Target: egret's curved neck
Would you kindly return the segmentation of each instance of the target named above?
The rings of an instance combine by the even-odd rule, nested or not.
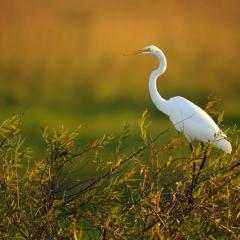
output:
[[[159,52],[154,54],[158,59],[160,63],[158,68],[151,72],[149,79],[149,89],[151,98],[156,107],[161,111],[166,114],[169,115],[169,110],[167,105],[167,101],[163,98],[162,98],[157,89],[157,78],[165,72],[167,65],[167,63],[165,55],[160,51]]]

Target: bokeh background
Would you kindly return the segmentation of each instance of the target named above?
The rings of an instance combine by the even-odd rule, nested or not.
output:
[[[225,110],[225,126],[232,126],[240,121],[239,103],[240,83],[240,30],[240,2],[236,0],[201,1],[175,0],[164,1],[156,0],[149,1],[145,0],[98,1],[84,0],[43,0],[39,1],[15,0],[0,0],[0,98],[1,120],[23,111],[25,115],[23,128],[27,144],[31,145],[35,153],[41,153],[44,147],[40,136],[41,126],[57,127],[62,125],[73,130],[77,125],[82,125],[81,140],[85,142],[104,133],[118,134],[125,122],[129,122],[133,137],[138,134],[138,120],[145,109],[150,110],[153,133],[157,133],[170,125],[167,118],[155,109],[148,94],[148,75],[157,63],[155,58],[150,56],[139,56],[125,57],[124,53],[131,52],[149,44],[154,44],[162,48],[168,58],[168,70],[158,83],[160,93],[167,98],[177,95],[184,96],[203,107],[209,94],[223,99],[221,108]]]

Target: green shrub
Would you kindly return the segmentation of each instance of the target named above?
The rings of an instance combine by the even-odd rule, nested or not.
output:
[[[240,233],[240,164],[239,155],[240,147],[237,137],[240,131],[236,128],[229,129],[228,133],[236,142],[232,142],[234,151],[231,155],[222,153],[211,146],[202,146],[196,143],[195,148],[192,154],[187,149],[187,144],[183,137],[179,135],[164,146],[158,146],[158,139],[164,137],[166,130],[153,138],[148,128],[147,115],[145,111],[139,123],[140,127],[139,141],[135,147],[131,140],[129,127],[125,125],[121,136],[117,138],[110,136],[104,136],[84,146],[79,143],[78,138],[81,129],[72,132],[61,128],[50,133],[47,128],[42,130],[42,136],[46,146],[46,159],[32,159],[30,149],[25,147],[21,134],[21,128],[22,116],[16,116],[3,122],[0,126],[0,144],[1,166],[0,193],[0,239],[145,239],[239,239]],[[197,167],[195,175],[199,174],[198,179],[192,189],[193,161]],[[203,170],[199,173],[199,166],[205,156],[207,161]]]

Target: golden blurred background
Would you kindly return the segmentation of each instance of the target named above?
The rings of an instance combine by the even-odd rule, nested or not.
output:
[[[40,126],[56,127],[62,124],[71,129],[82,124],[82,142],[104,133],[119,133],[125,121],[129,122],[133,135],[137,134],[138,120],[144,109],[148,109],[151,115],[153,133],[158,132],[170,125],[167,118],[155,109],[149,96],[147,83],[150,72],[157,65],[154,57],[144,56],[125,57],[124,54],[151,44],[157,45],[165,52],[168,62],[168,70],[158,83],[159,92],[167,98],[177,95],[183,96],[203,107],[209,95],[217,96],[222,99],[221,108],[225,110],[225,125],[232,126],[239,123],[240,117],[239,109],[240,75],[239,47],[240,37],[240,2],[236,0],[201,1],[173,0],[165,1],[127,0],[117,1],[105,0],[101,1],[71,0],[32,1],[22,0],[1,0],[0,5],[0,68],[1,120],[16,113],[24,112],[24,129],[26,140],[38,154],[43,148],[40,136]]]

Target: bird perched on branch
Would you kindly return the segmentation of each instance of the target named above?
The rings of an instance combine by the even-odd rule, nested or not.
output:
[[[132,54],[148,54],[156,56],[159,60],[159,64],[158,68],[152,71],[149,78],[149,87],[150,95],[154,104],[160,111],[169,116],[170,120],[178,131],[183,133],[192,147],[191,142],[195,140],[216,145],[220,149],[227,153],[231,153],[232,149],[230,142],[226,139],[226,135],[222,132],[212,118],[202,109],[190,101],[183,97],[179,96],[173,97],[167,100],[162,97],[158,92],[156,83],[159,76],[163,74],[166,70],[167,65],[167,61],[165,56],[163,52],[157,46],[149,45],[138,51]]]

